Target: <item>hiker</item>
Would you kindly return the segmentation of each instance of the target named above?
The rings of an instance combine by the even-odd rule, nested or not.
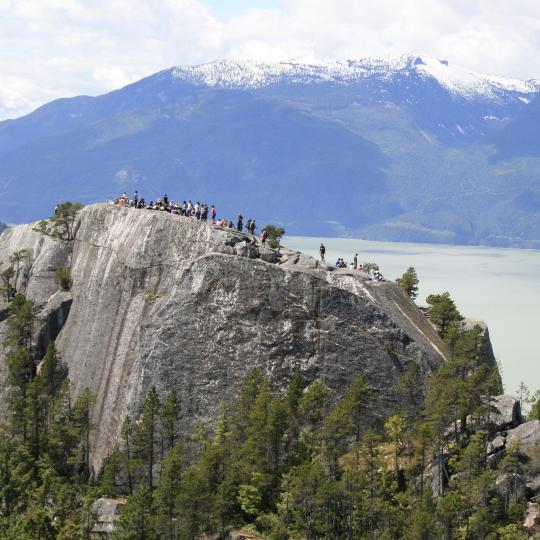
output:
[[[243,217],[240,213],[238,216],[237,225],[237,230],[240,232],[242,232],[243,228]]]
[[[356,253],[353,260],[353,268],[356,269],[357,269],[358,263],[358,254]]]
[[[136,190],[134,191],[133,206],[136,208],[138,208],[139,197],[138,196],[138,190]]]
[[[263,229],[261,233],[261,241],[262,245],[265,245],[268,234],[266,230],[267,229]]]
[[[323,243],[321,243],[320,248],[320,259],[323,263],[325,261],[325,257],[326,249]]]
[[[211,210],[211,218],[213,223],[217,222],[216,221],[217,210],[216,209],[214,205],[212,205]]]

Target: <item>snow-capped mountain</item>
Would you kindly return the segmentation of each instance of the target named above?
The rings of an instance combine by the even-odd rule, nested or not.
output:
[[[0,221],[26,221],[47,216],[57,202],[67,199],[89,203],[135,189],[149,200],[166,192],[174,198],[189,198],[217,204],[221,216],[232,218],[240,211],[247,217],[283,224],[289,234],[328,235],[356,235],[373,239],[497,245],[540,248],[540,81],[523,81],[471,72],[441,60],[415,55],[321,63],[280,62],[274,63],[219,61],[198,66],[170,68],[106,95],[56,100],[17,120],[0,122]]]
[[[174,77],[187,82],[213,87],[250,89],[266,87],[277,84],[310,84],[331,82],[345,84],[349,84],[368,79],[377,79],[390,82],[398,77],[416,75],[422,78],[435,80],[452,95],[468,99],[479,98],[500,99],[504,93],[533,94],[540,90],[540,81],[536,80],[525,81],[516,79],[483,74],[450,65],[448,61],[410,54],[401,56],[315,63],[284,62],[270,63],[224,60],[191,67],[175,67],[172,72]]]

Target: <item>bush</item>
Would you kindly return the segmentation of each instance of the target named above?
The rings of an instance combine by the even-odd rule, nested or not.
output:
[[[364,263],[363,264],[363,271],[367,273],[369,273],[373,270],[377,271],[380,269],[379,268],[378,264],[371,262],[366,262]]]
[[[71,286],[71,276],[69,268],[64,267],[60,267],[55,271],[54,276],[55,283],[63,290],[68,291]]]

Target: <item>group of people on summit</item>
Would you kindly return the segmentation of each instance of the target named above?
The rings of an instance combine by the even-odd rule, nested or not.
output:
[[[139,197],[139,193],[136,189],[133,197],[129,198],[125,192],[119,197],[109,202],[125,207],[162,211],[193,218],[203,221],[210,219],[218,227],[227,228],[243,232],[245,227],[246,231],[253,237],[251,242],[256,243],[254,236],[257,228],[255,220],[250,218],[244,226],[244,217],[240,213],[235,223],[225,218],[217,219],[217,211],[216,206],[198,202],[194,204],[189,200],[185,200],[181,203],[171,201],[166,194],[155,201],[146,202],[143,197]],[[347,264],[343,258],[339,257],[335,263],[335,268],[348,268],[352,270],[362,271],[370,274],[373,281],[385,281],[377,265],[365,265],[358,262],[358,256],[356,252],[351,263]],[[322,242],[319,249],[321,263],[325,262],[326,248]],[[263,246],[266,242],[267,232],[264,228],[261,232],[261,239]]]
[[[144,197],[139,197],[139,193],[136,189],[133,197],[129,198],[125,192],[119,197],[109,202],[125,207],[162,211],[188,217],[192,217],[198,220],[205,221],[211,220],[215,224],[220,227],[228,228],[243,232],[244,228],[244,220],[243,215],[239,214],[235,223],[231,220],[225,218],[217,219],[217,210],[215,205],[210,205],[196,201],[194,205],[191,200],[185,200],[181,203],[171,201],[166,194],[155,201],[146,202]],[[250,218],[245,225],[246,231],[254,237],[257,228],[255,220]],[[263,230],[261,236],[264,245],[266,238],[266,231]]]
[[[335,263],[335,267],[344,269],[346,268],[353,270],[362,271],[368,273],[371,277],[373,281],[384,281],[384,277],[380,271],[378,265],[365,265],[358,262],[358,253],[356,253],[353,258],[352,262],[348,264],[342,257],[338,257]],[[319,249],[321,263],[322,262],[326,262],[325,256],[326,254],[326,248],[322,242]]]

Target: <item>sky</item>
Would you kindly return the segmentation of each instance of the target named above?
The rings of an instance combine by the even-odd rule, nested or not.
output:
[[[293,59],[310,61],[343,59],[402,54],[411,52],[447,59],[452,63],[478,71],[526,79],[540,77],[540,0],[332,0],[0,0],[0,120],[20,116],[53,99],[83,94],[95,95],[109,91],[171,66],[197,64],[225,58],[276,61]]]

